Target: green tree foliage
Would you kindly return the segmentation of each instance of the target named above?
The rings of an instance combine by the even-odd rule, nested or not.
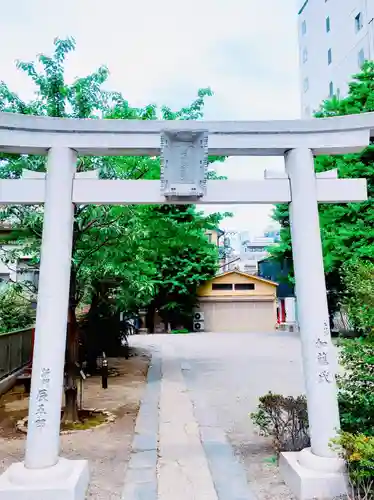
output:
[[[345,293],[343,305],[349,316],[350,320],[353,325],[355,330],[363,335],[366,335],[374,340],[374,262],[362,261],[359,260],[355,262],[348,261],[343,267],[343,283],[345,286]]]
[[[330,312],[334,312],[345,293],[346,287],[341,278],[341,268],[346,262],[363,261],[374,262],[374,145],[370,144],[362,153],[339,156],[321,156],[316,158],[315,165],[316,172],[322,172],[337,168],[339,178],[366,178],[368,182],[368,201],[360,203],[338,204],[321,204],[319,208],[325,270]],[[349,86],[349,92],[347,97],[343,99],[334,98],[324,102],[320,109],[316,114],[316,118],[322,118],[374,111],[374,62],[366,62],[363,67],[361,73],[355,75]],[[275,210],[273,217],[282,225],[281,236],[281,243],[273,252],[274,256],[281,260],[286,257],[290,258],[292,254],[289,221],[288,206],[278,205]]]
[[[352,433],[362,433],[373,436],[374,434],[374,394],[373,390],[374,382],[374,345],[372,339],[356,339],[342,340],[340,347],[340,363],[344,369],[343,374],[338,377],[339,401],[341,424],[343,430]]]
[[[343,458],[346,460],[352,488],[358,493],[351,498],[374,498],[374,394],[373,390],[374,384],[374,347],[373,338],[342,340],[340,346],[340,362],[344,370],[338,378],[338,392],[341,426],[342,432],[335,442],[341,447]]]
[[[28,299],[18,292],[16,286],[12,286],[1,290],[0,293],[0,333],[20,329],[32,325],[34,318],[34,312]]]
[[[148,316],[151,324],[155,309],[160,311],[165,324],[170,323],[173,328],[183,326],[190,326],[189,318],[196,299],[195,291],[200,284],[213,276],[218,269],[218,255],[216,246],[208,243],[205,234],[206,228],[213,229],[219,222],[220,217],[214,214],[208,218],[196,210],[195,206],[182,205],[176,206],[164,205],[160,207],[149,207],[146,213],[148,226],[160,239],[157,251],[153,256],[153,260],[157,275],[156,279],[158,283],[157,291],[149,305]]]
[[[75,206],[69,308],[65,421],[77,420],[76,389],[75,382],[78,338],[77,307],[83,301],[92,304],[93,311],[104,301],[114,309],[135,311],[141,306],[186,312],[193,304],[196,286],[215,274],[217,262],[217,251],[204,237],[204,232],[218,224],[222,217],[218,214],[205,216],[194,207],[106,206]],[[65,80],[64,67],[67,55],[76,48],[73,38],[63,40],[55,39],[53,56],[40,55],[36,62],[18,62],[17,66],[31,78],[35,85],[35,99],[26,103],[4,83],[0,82],[0,111],[65,118],[154,120],[159,118],[185,120],[202,118],[205,99],[213,94],[209,89],[200,89],[196,99],[190,105],[175,112],[164,105],[159,111],[153,104],[140,108],[131,107],[121,94],[104,90],[103,85],[110,74],[104,65],[93,73],[69,83]],[[13,230],[9,238],[17,242],[17,246],[6,254],[7,262],[16,262],[21,253],[30,256],[30,265],[39,266],[43,213],[43,207],[8,206],[0,210],[0,219],[11,223]],[[97,169],[102,179],[160,179],[160,158],[140,157],[78,157],[77,172]],[[6,154],[0,153],[0,178],[20,178],[23,170],[45,171],[46,159],[40,156]],[[224,161],[221,157],[211,157],[209,162]]]

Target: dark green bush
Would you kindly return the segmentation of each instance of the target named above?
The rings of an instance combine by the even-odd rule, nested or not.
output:
[[[370,339],[361,339],[341,340],[339,344],[340,350],[340,363],[344,369],[344,373],[338,377],[338,382],[339,394],[338,392],[341,426],[343,431],[355,434],[359,433],[369,436],[374,436],[374,341]]]
[[[251,419],[264,436],[272,436],[274,448],[277,454],[283,451],[299,451],[310,445],[310,441],[308,429],[307,405],[305,396],[292,397],[292,396],[287,397],[269,392],[269,393],[259,399],[259,403],[258,410],[250,415]]]

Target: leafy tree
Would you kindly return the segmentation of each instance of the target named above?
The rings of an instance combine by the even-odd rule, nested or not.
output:
[[[339,357],[339,361],[343,369],[342,373],[338,376],[338,393],[340,416],[342,430],[354,433],[363,433],[367,435],[374,435],[374,393],[372,389],[374,382],[374,359],[373,340],[369,338],[359,338],[357,339],[344,339],[340,341]]]
[[[362,261],[352,262],[348,262],[343,267],[343,282],[346,288],[343,304],[356,331],[373,339],[374,341],[374,263]]]
[[[18,293],[17,289],[12,286],[2,289],[0,292],[0,333],[23,328],[31,325],[34,320],[34,310],[32,309],[30,301],[25,297]]]
[[[174,206],[163,205],[159,207],[149,207],[147,215],[148,223],[150,228],[154,227],[161,241],[154,256],[154,261],[157,272],[157,291],[149,305],[147,318],[152,330],[154,314],[156,309],[160,312],[165,324],[171,323],[172,327],[190,326],[189,318],[196,301],[196,289],[200,284],[214,275],[218,269],[218,255],[217,248],[213,245],[208,243],[205,234],[205,229],[213,229],[218,224],[221,217],[216,214],[206,217],[193,206],[184,205]]]
[[[114,308],[136,311],[138,307],[153,303],[162,308],[185,307],[196,286],[215,273],[215,250],[203,236],[204,230],[219,222],[220,215],[205,217],[193,207],[99,206],[75,206],[68,322],[64,420],[70,422],[78,419],[77,404],[76,369],[79,331],[77,317],[77,307],[82,301],[91,302],[91,312],[97,311],[100,303],[107,301]],[[164,106],[159,112],[154,104],[134,109],[118,92],[110,92],[103,89],[109,73],[105,66],[100,67],[97,71],[70,84],[65,81],[64,66],[67,55],[76,48],[73,38],[55,39],[53,56],[40,55],[37,62],[17,62],[18,68],[30,76],[36,86],[35,99],[26,103],[4,83],[0,82],[0,111],[55,117],[130,119],[202,119],[205,97],[212,95],[210,89],[200,89],[194,103],[175,112]],[[21,252],[30,256],[30,264],[38,267],[39,261],[43,216],[43,207],[8,206],[0,212],[0,218],[11,223],[13,230],[10,237],[19,245],[6,256],[9,262],[16,262]],[[79,157],[77,172],[97,169],[102,179],[158,179],[160,175],[160,158],[138,157]],[[45,157],[24,155],[0,154],[0,178],[20,178],[23,169],[45,171]],[[213,158],[209,161],[223,161],[225,158]]]
[[[374,145],[370,144],[362,153],[338,156],[321,156],[316,158],[315,165],[316,172],[321,172],[337,168],[339,178],[353,178],[362,177],[368,180],[368,201],[360,203],[351,203],[342,205],[334,204],[319,204],[320,221],[330,313],[334,313],[345,294],[346,287],[341,278],[341,271],[343,264],[347,262],[362,261],[374,262]],[[349,85],[349,92],[347,97],[343,99],[333,98],[324,102],[316,114],[316,118],[321,118],[374,111],[374,62],[366,62],[363,67],[361,73],[354,75],[353,80]],[[280,245],[272,250],[274,257],[278,259],[290,258],[292,254],[289,223],[288,206],[279,204],[275,209],[273,217],[282,225]]]

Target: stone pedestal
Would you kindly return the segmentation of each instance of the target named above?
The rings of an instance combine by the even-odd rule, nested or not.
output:
[[[347,493],[347,485],[344,461],[340,459],[324,458],[318,457],[312,454],[309,448],[299,452],[286,452],[281,454],[279,466],[281,475],[288,486],[299,500],[331,500]]]
[[[55,466],[39,469],[27,469],[23,463],[13,463],[0,478],[0,500],[84,500],[86,496],[86,492],[89,480],[89,473],[87,461],[83,460],[79,460],[73,461],[60,458]]]

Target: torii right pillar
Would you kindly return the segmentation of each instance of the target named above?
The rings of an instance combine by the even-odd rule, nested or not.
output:
[[[346,488],[344,462],[331,447],[331,439],[336,437],[340,427],[337,395],[336,376],[338,366],[336,350],[332,343],[330,330],[318,210],[316,179],[314,167],[314,157],[311,149],[301,148],[288,151],[285,156],[285,164],[290,183],[291,194],[290,219],[297,305],[302,351],[303,367],[307,400],[311,447],[296,453],[292,452],[282,453],[280,460],[280,467],[283,478],[300,500],[322,499],[331,499],[346,493]]]

